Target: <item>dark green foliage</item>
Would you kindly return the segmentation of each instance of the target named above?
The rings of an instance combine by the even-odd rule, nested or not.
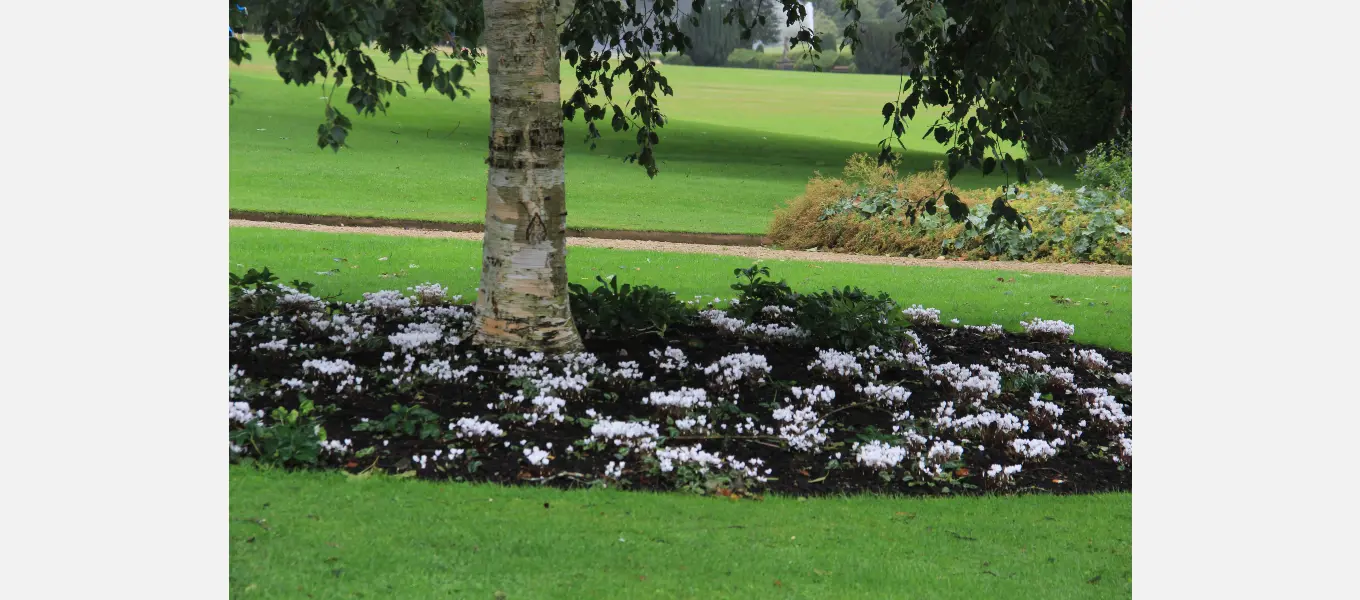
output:
[[[762,319],[763,309],[768,306],[794,307],[793,323],[808,333],[806,342],[814,345],[843,349],[858,349],[873,345],[893,349],[902,341],[907,324],[897,303],[886,294],[872,295],[854,286],[809,294],[797,294],[782,280],[771,280],[768,267],[754,265],[750,268],[733,270],[739,281],[731,286],[733,290],[740,292],[737,302],[726,311],[729,316],[755,322]]]
[[[855,286],[799,296],[795,322],[809,333],[809,342],[815,345],[845,350],[865,348],[873,344],[883,348],[896,348],[901,342],[909,325],[896,302],[885,293],[874,296]]]
[[[1001,141],[1025,145],[1040,141],[1052,158],[1062,160],[1070,144],[1064,143],[1057,126],[1045,125],[1065,80],[1084,81],[1082,71],[1102,74],[1114,84],[1114,93],[1131,99],[1127,76],[1131,25],[1128,0],[1093,2],[1086,0],[1047,0],[1028,2],[1009,0],[941,0],[937,2],[897,1],[905,17],[899,39],[911,64],[900,100],[885,117],[885,125],[891,124],[892,135],[880,141],[880,161],[893,160],[891,142],[905,133],[907,124],[921,105],[945,108],[945,115],[922,132],[950,146],[946,156],[950,178],[967,165],[982,169],[990,157],[1008,179],[1013,175],[1021,182],[1028,181],[1030,166],[1001,152]],[[842,0],[842,7],[857,21],[860,13],[856,0]],[[860,37],[856,27],[846,26],[846,37]],[[858,50],[862,41],[855,38],[852,45]]]
[[[775,281],[770,278],[769,267],[753,264],[750,268],[736,269],[732,273],[739,278],[738,282],[731,285],[732,289],[740,293],[738,304],[729,308],[727,312],[732,317],[750,321],[755,319],[760,315],[763,308],[767,306],[795,306],[799,296],[783,280]]]
[[[432,89],[453,100],[472,91],[461,84],[464,73],[477,67],[475,50],[446,55],[462,62],[447,68],[438,62],[439,46],[447,41],[451,33],[470,41],[480,37],[482,26],[481,5],[479,0],[347,0],[343,3],[326,0],[256,0],[244,12],[229,0],[232,21],[249,18],[252,29],[263,34],[269,55],[274,58],[276,71],[286,83],[332,85],[326,92],[325,122],[318,128],[318,145],[338,151],[344,145],[352,124],[331,102],[343,85],[350,84],[344,100],[359,114],[370,115],[385,111],[388,104],[384,97],[394,93],[405,94],[407,84],[381,76],[373,59],[363,51],[373,46],[395,63],[409,52],[423,54],[416,77],[423,90]],[[248,57],[249,43],[233,35],[229,42],[229,59],[237,64]]]
[[[585,337],[608,337],[621,338],[652,334],[664,335],[668,328],[688,321],[693,313],[670,292],[658,287],[647,285],[618,284],[617,277],[612,276],[607,280],[597,275],[600,285],[591,291],[579,284],[569,284],[571,312],[581,334]]]
[[[1077,173],[1078,181],[1085,187],[1104,189],[1120,198],[1132,201],[1132,141],[1129,137],[1099,144],[1088,152]]]
[[[298,408],[290,410],[280,407],[274,409],[265,420],[253,420],[240,429],[233,430],[229,436],[232,444],[250,450],[254,460],[274,466],[287,467],[316,466],[322,444],[326,439],[325,429],[320,426],[320,412],[311,401],[303,397]]]
[[[715,6],[704,12],[683,21],[681,29],[689,38],[691,45],[686,53],[696,66],[720,66],[726,64],[729,55],[738,46],[740,39],[740,32],[735,28],[723,23],[728,17]],[[738,7],[732,6],[733,11]]]
[[[380,420],[371,420],[355,425],[354,430],[383,434],[394,437],[404,437],[424,440],[439,439],[445,432],[440,426],[440,420],[438,415],[428,409],[418,406],[406,406],[399,404],[393,404],[391,413]]]
[[[247,319],[259,317],[276,310],[279,298],[285,294],[294,291],[306,294],[311,292],[313,284],[296,280],[292,281],[288,289],[277,283],[278,278],[266,267],[261,270],[251,268],[244,275],[230,274],[229,281],[229,311],[234,319]]]
[[[854,52],[854,62],[861,73],[900,75],[906,71],[903,65],[904,53],[895,36],[900,30],[900,25],[891,21],[877,20],[860,23],[860,47]]]

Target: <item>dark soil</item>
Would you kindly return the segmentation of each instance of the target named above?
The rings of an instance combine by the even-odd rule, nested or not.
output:
[[[815,495],[869,492],[912,494],[949,494],[1001,491],[1075,493],[1131,489],[1131,465],[1114,460],[1120,451],[1112,433],[1095,429],[1090,413],[1071,391],[1048,387],[1052,400],[1066,411],[1060,419],[1066,430],[1085,432],[1044,462],[1019,459],[1001,443],[988,443],[985,452],[974,449],[980,440],[949,438],[966,447],[952,480],[904,482],[905,468],[896,469],[887,481],[878,471],[857,465],[851,445],[863,434],[891,434],[893,411],[881,405],[852,406],[865,400],[854,383],[813,374],[808,365],[819,357],[815,348],[800,344],[733,338],[705,325],[672,329],[665,338],[587,339],[587,350],[612,370],[622,361],[637,361],[644,374],[657,380],[623,383],[596,376],[583,393],[567,396],[566,415],[583,418],[589,408],[618,421],[646,419],[661,426],[662,448],[702,444],[705,450],[746,460],[759,457],[772,472],[767,483],[723,481],[710,485],[710,491],[770,492],[785,495]],[[386,341],[404,319],[380,321],[377,334],[346,348],[300,326],[246,321],[237,332],[258,331],[251,339],[232,337],[231,362],[245,372],[255,390],[248,399],[254,411],[298,407],[299,393],[287,390],[276,396],[274,383],[286,378],[319,379],[315,374],[302,374],[301,363],[308,358],[344,359],[356,365],[365,382],[363,392],[334,392],[334,385],[323,385],[307,395],[317,405],[334,407],[321,418],[329,440],[352,439],[353,450],[345,457],[322,454],[323,464],[358,472],[369,469],[399,472],[415,469],[418,478],[536,484],[569,487],[599,483],[607,463],[618,460],[613,450],[564,452],[566,447],[591,436],[588,425],[543,421],[531,427],[500,415],[525,412],[522,408],[503,410],[500,392],[515,392],[499,368],[515,361],[490,357],[467,342],[421,357],[417,365],[441,357],[456,367],[477,363],[480,370],[465,383],[428,382],[393,387],[390,375],[379,373],[380,365],[402,364],[401,352]],[[1107,388],[1131,416],[1131,392],[1115,384],[1110,374],[1131,372],[1131,354],[1099,348],[1112,367],[1100,374],[1073,363],[1072,350],[1089,346],[1039,341],[1009,333],[991,340],[974,330],[922,325],[914,329],[930,353],[930,364],[992,365],[993,359],[1013,360],[1010,349],[1036,350],[1049,354],[1048,365],[1071,368],[1078,388]],[[701,367],[738,351],[765,355],[773,371],[763,384],[742,386],[739,399],[708,410],[709,419],[729,424],[723,436],[667,436],[665,413],[638,401],[652,391],[710,387],[710,400],[716,395]],[[733,426],[751,416],[759,425],[780,428],[770,412],[788,403],[790,386],[808,387],[822,384],[836,389],[835,401],[818,409],[834,430],[820,453],[792,451],[777,437],[736,435]],[[921,432],[929,435],[931,410],[954,396],[913,367],[884,368],[876,383],[898,384],[913,392],[907,404]],[[402,433],[378,434],[353,429],[364,418],[377,422],[392,413],[394,404],[423,407],[439,415],[438,432],[447,439],[426,439]],[[629,455],[624,488],[658,490],[685,487],[674,475],[648,471],[637,455]],[[496,421],[507,435],[476,442],[453,439],[448,425],[464,416]],[[1013,378],[1003,374],[1005,393],[987,403],[989,409],[1025,416],[1033,391],[1012,390]],[[661,370],[648,352],[669,345],[682,349],[694,368],[681,376]],[[479,465],[474,471],[467,460],[433,461],[421,469],[410,459],[451,447],[477,450]],[[270,328],[296,342],[315,344],[315,348],[282,353],[251,351],[251,344],[270,340]],[[1023,470],[1004,489],[982,475],[992,464],[1013,465],[1023,461]],[[550,466],[533,468],[525,462],[520,440],[530,447],[552,445]],[[828,469],[828,462],[840,451],[840,467]],[[383,362],[383,353],[397,350],[397,359]],[[376,449],[359,459],[354,453],[368,448]]]

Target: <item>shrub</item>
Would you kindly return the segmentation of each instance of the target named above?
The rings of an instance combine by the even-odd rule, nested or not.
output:
[[[689,37],[692,45],[686,52],[696,66],[721,66],[727,62],[728,57],[739,41],[738,27],[724,24],[723,19],[727,9],[722,2],[710,5],[700,14],[696,16],[697,23],[685,18],[680,24],[681,31]]]
[[[587,337],[632,337],[653,333],[664,335],[668,328],[689,320],[693,313],[670,292],[658,287],[647,285],[618,284],[617,277],[612,276],[607,280],[597,275],[600,285],[591,291],[579,284],[569,284],[569,290],[572,314],[581,333]]]
[[[902,49],[894,37],[901,30],[901,26],[892,20],[861,21],[860,38],[861,44],[854,54],[854,61],[860,72],[874,74],[900,74],[904,73]]]
[[[734,274],[746,280],[730,286],[741,294],[726,312],[728,316],[752,322],[769,321],[778,322],[780,318],[768,319],[768,307],[777,307],[776,315],[786,315],[783,311],[792,309],[792,324],[806,333],[805,340],[814,345],[854,349],[877,345],[881,347],[896,347],[902,340],[907,322],[895,301],[885,294],[874,296],[858,288],[849,287],[808,294],[797,294],[782,280],[771,280],[768,267],[754,265],[746,269],[735,269]]]
[[[1078,180],[1084,187],[1108,190],[1118,197],[1127,200],[1132,201],[1132,143],[1131,137],[1099,144],[1087,153],[1083,162],[1078,168],[1077,175]]]
[[[262,316],[278,309],[280,301],[292,296],[309,296],[313,284],[295,280],[288,286],[276,283],[278,279],[267,267],[262,270],[250,269],[243,275],[230,274],[229,291],[229,310],[234,317],[251,318]]]
[[[969,259],[1000,259],[1060,262],[1077,261],[1131,264],[1131,202],[1104,188],[1067,190],[1055,185],[1037,184],[1014,187],[1010,204],[1029,219],[1033,230],[1020,230],[1003,223],[987,226],[991,200],[1004,190],[955,191],[970,208],[971,229],[952,221],[944,212],[921,215],[912,223],[899,209],[907,203],[921,201],[948,183],[939,165],[933,172],[915,173],[899,179],[891,167],[878,167],[872,156],[858,155],[850,159],[843,178],[814,177],[807,185],[805,193],[776,212],[769,231],[772,244],[792,248],[816,248],[864,254],[930,256],[953,255]]]
[[[884,293],[874,296],[858,288],[847,287],[801,296],[798,303],[795,322],[809,333],[808,339],[812,344],[849,349],[862,349],[873,345],[886,348],[896,348],[902,341],[907,322],[897,303]]]
[[[229,435],[233,449],[238,454],[248,452],[254,460],[271,466],[292,467],[316,466],[323,450],[346,446],[344,442],[327,444],[325,429],[320,426],[319,412],[310,400],[303,397],[297,409],[274,408],[268,419],[261,417],[252,418],[239,428],[232,429]]]

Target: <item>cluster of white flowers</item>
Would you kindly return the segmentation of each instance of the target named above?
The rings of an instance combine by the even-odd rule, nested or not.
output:
[[[302,389],[307,386],[303,380],[296,378],[286,378],[280,380],[279,384],[284,387],[295,390]]]
[[[746,461],[739,460],[734,456],[730,455],[725,458],[726,466],[728,470],[762,483],[768,481],[767,477],[773,470],[766,468],[763,475],[760,473],[759,468],[765,464],[763,460],[758,458],[752,458]]]
[[[1104,422],[1116,430],[1122,430],[1132,423],[1132,417],[1128,416],[1119,402],[1103,388],[1084,388],[1076,392],[1088,410],[1092,417],[1098,421]]]
[[[799,339],[809,336],[807,331],[795,325],[769,324],[749,324],[743,329],[743,333],[770,339]]]
[[[253,349],[257,351],[266,351],[283,352],[287,351],[289,344],[288,340],[285,338],[275,338],[273,340],[255,345]]]
[[[671,347],[667,347],[664,352],[657,350],[650,351],[649,356],[658,361],[658,367],[665,371],[677,371],[686,368],[690,363],[681,349]],[[664,362],[662,359],[663,355],[665,358]]]
[[[713,470],[725,469],[761,482],[767,481],[766,476],[772,471],[766,468],[763,476],[757,468],[764,465],[764,461],[757,458],[742,461],[731,455],[724,458],[716,454],[704,451],[699,444],[687,447],[669,448],[658,449],[655,454],[662,472],[673,472],[678,465],[689,465],[694,467],[701,473],[707,473]]]
[[[984,474],[987,478],[996,480],[1000,484],[1008,484],[1012,483],[1014,474],[1021,471],[1022,465],[1003,466],[999,464],[993,464]]]
[[[908,453],[906,448],[891,445],[875,440],[866,444],[854,443],[857,463],[870,467],[880,469],[893,468],[902,463]]]
[[[1030,321],[1022,321],[1020,322],[1026,333],[1033,337],[1045,338],[1059,341],[1068,339],[1074,334],[1075,330],[1074,326],[1059,320],[1048,320],[1036,318]]]
[[[767,316],[778,317],[788,314],[792,314],[796,311],[793,307],[778,305],[770,305],[762,307],[761,312]]]
[[[722,387],[732,387],[744,381],[755,382],[763,381],[771,371],[771,367],[763,355],[742,352],[723,356],[716,362],[704,368],[703,373],[714,377],[715,384]]]
[[[579,393],[583,391],[589,383],[586,374],[577,374],[559,375],[547,374],[532,380],[533,385],[542,393],[554,393],[566,395],[571,392]]]
[[[243,383],[249,379],[245,377],[245,371],[240,369],[238,365],[231,365],[229,372],[229,398],[235,398],[240,397],[244,391],[244,387]]]
[[[442,381],[451,381],[462,382],[466,381],[469,375],[479,370],[478,365],[471,365],[456,369],[452,367],[449,360],[437,359],[424,364],[421,364],[419,368],[422,373],[432,376]]]
[[[906,403],[911,394],[911,392],[905,388],[897,385],[884,385],[872,384],[865,386],[856,384],[855,388],[857,392],[861,393],[870,399],[876,400],[884,403],[890,407],[898,406]]]
[[[416,299],[420,304],[429,305],[437,304],[443,302],[448,295],[448,291],[442,284],[426,282],[426,283],[407,288],[408,291],[413,291]]]
[[[1076,386],[1074,373],[1068,367],[1052,367],[1048,365],[1043,365],[1042,373],[1047,375],[1047,382],[1050,387],[1069,391],[1074,390]]]
[[[803,451],[810,451],[819,448],[827,439],[827,434],[820,429],[824,422],[812,407],[797,408],[791,405],[774,410],[772,416],[775,420],[785,423],[779,427],[779,436],[789,444],[792,448]]]
[[[378,331],[376,325],[363,315],[354,315],[334,314],[327,316],[313,316],[307,321],[314,329],[324,332],[332,332],[327,337],[333,342],[348,346],[358,341],[368,338]]]
[[[835,400],[836,394],[833,388],[821,385],[817,385],[811,388],[802,388],[795,386],[791,388],[791,392],[795,398],[806,401],[810,405],[814,405],[818,403],[824,403],[828,404]]]
[[[1001,379],[1000,374],[980,365],[966,367],[951,362],[931,366],[926,374],[936,382],[954,390],[961,399],[971,400],[979,404],[984,400],[998,396],[1001,392]]]
[[[531,448],[524,448],[523,453],[527,462],[532,465],[539,466],[544,466],[548,465],[551,459],[548,451],[541,449],[536,445]]]
[[[733,428],[737,434],[749,433],[752,434],[763,432],[767,435],[775,435],[775,431],[772,427],[766,426],[762,426],[756,423],[753,418],[748,416],[744,422],[738,422],[733,424]],[[723,429],[727,429],[727,424],[724,423],[719,426]]]
[[[1132,372],[1128,373],[1116,373],[1113,377],[1117,384],[1130,389],[1132,388]]]
[[[647,397],[642,399],[643,404],[674,409],[688,410],[696,407],[709,408],[713,405],[707,398],[707,392],[702,389],[683,387],[678,390],[665,392],[653,392]]]
[[[699,443],[689,447],[665,448],[656,450],[655,455],[660,464],[660,471],[665,472],[672,472],[677,464],[696,465],[701,473],[706,473],[712,468],[720,468],[724,460],[718,455],[704,451]]]
[[[939,309],[922,307],[924,306],[917,304],[908,307],[902,311],[914,325],[934,325],[939,323],[941,313]]]
[[[1036,368],[1046,363],[1050,355],[1043,352],[1012,348],[1009,353],[1023,361]]]
[[[609,377],[618,380],[639,380],[643,378],[643,374],[639,367],[639,363],[635,361],[624,361],[619,363],[618,368],[609,373]]]
[[[965,449],[949,440],[936,440],[918,460],[917,466],[921,472],[929,476],[935,476],[943,473],[943,465],[950,462],[960,460]]]
[[[561,411],[566,404],[566,400],[559,397],[543,394],[539,394],[533,398],[530,402],[537,410],[529,415],[525,415],[528,420],[528,425],[536,424],[540,417],[549,417],[558,422],[562,422],[565,418]]]
[[[346,454],[352,450],[352,441],[347,438],[342,440],[326,440],[321,442],[320,446],[322,451],[328,454],[342,455]]]
[[[319,298],[286,286],[279,286],[284,293],[277,301],[280,312],[301,313],[323,311],[326,307],[325,302]]]
[[[950,415],[941,415],[936,418],[936,427],[957,431],[974,430],[986,433],[994,433],[1003,439],[1020,432],[1027,432],[1029,428],[1029,423],[1013,414],[988,410],[977,414],[956,418]]]
[[[398,325],[398,332],[388,336],[388,342],[406,352],[419,351],[424,347],[433,346],[442,342],[448,345],[457,345],[461,340],[455,336],[445,337],[445,328],[441,323],[421,322]]]
[[[736,318],[727,316],[726,311],[717,309],[709,309],[698,312],[699,317],[705,320],[711,325],[720,330],[730,333],[739,333],[743,331],[748,324],[746,321]]]
[[[1050,442],[1040,439],[1016,439],[1011,442],[1011,447],[1016,453],[1025,458],[1042,460],[1053,457],[1057,454],[1059,447],[1065,444],[1065,440],[1059,439]]]
[[[611,461],[606,466],[604,476],[611,479],[620,479],[625,465],[623,461]]]
[[[230,402],[229,420],[241,424],[246,424],[256,419],[263,419],[264,415],[264,410],[253,411],[247,402]]]
[[[674,421],[676,428],[681,431],[694,431],[697,433],[703,433],[709,431],[707,419],[706,415],[697,415],[699,416],[681,418]]]
[[[1110,368],[1110,364],[1101,354],[1094,350],[1088,349],[1074,350],[1074,360],[1079,364],[1094,372],[1105,372]]]
[[[1132,448],[1133,444],[1132,439],[1121,434],[1116,438],[1120,448],[1121,454],[1113,459],[1117,462],[1131,463],[1132,459]]]
[[[1005,332],[1004,327],[999,324],[990,324],[986,326],[964,326],[963,329],[977,332],[985,338],[992,339],[1000,338]]]
[[[412,300],[396,290],[381,290],[383,291],[362,293],[363,299],[357,304],[357,308],[364,312],[378,316],[394,317],[403,316],[410,316],[415,313],[411,310]]]
[[[1032,408],[1032,414],[1037,417],[1041,416],[1045,418],[1055,420],[1063,414],[1063,409],[1055,403],[1041,400],[1042,393],[1035,392],[1030,400],[1029,404]]]
[[[351,388],[356,391],[363,391],[363,377],[355,375],[356,367],[351,363],[342,359],[323,359],[310,359],[303,362],[303,370],[315,372],[325,376],[336,378],[336,393],[342,392],[347,388]],[[320,382],[314,382],[314,386]]]
[[[598,357],[592,353],[586,352],[570,352],[560,356],[559,359],[563,364],[563,368],[565,373],[570,375],[577,374],[589,375],[594,374],[608,374],[608,369],[602,366]]]
[[[478,438],[491,436],[502,437],[505,433],[500,426],[493,422],[487,421],[482,421],[474,418],[464,417],[449,425],[449,430],[454,431],[457,438]]]
[[[846,378],[863,376],[863,368],[854,354],[847,353],[832,349],[825,350],[818,348],[819,358],[809,364],[809,371],[820,372],[826,375]]]
[[[341,375],[353,373],[356,369],[353,364],[343,359],[334,359],[334,360],[322,358],[323,359],[311,359],[304,361],[303,366],[304,371],[314,371],[324,375]]]
[[[656,448],[659,436],[658,427],[646,421],[636,422],[617,421],[606,419],[600,419],[591,426],[591,435],[588,441],[613,441],[614,445],[646,450]]]

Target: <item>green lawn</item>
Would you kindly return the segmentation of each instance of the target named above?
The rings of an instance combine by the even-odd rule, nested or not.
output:
[[[813,172],[838,174],[849,154],[876,151],[876,142],[886,135],[878,108],[895,98],[898,79],[891,76],[669,66],[663,70],[677,94],[661,101],[669,120],[658,151],[662,174],[650,181],[641,168],[621,160],[636,147],[632,133],[607,133],[593,152],[585,144],[583,122],[568,123],[567,161],[569,224],[578,227],[743,233],[764,233],[773,209],[801,193]],[[355,119],[352,147],[337,154],[315,147],[315,133],[324,105],[321,88],[285,85],[274,71],[261,43],[256,43],[254,63],[231,68],[232,83],[242,94],[230,111],[230,204],[235,209],[474,222],[483,220],[489,115],[484,69],[471,79],[474,97],[455,101],[417,91],[405,98],[394,97],[387,116]],[[927,169],[944,155],[941,146],[920,136],[935,116],[924,113],[906,137],[908,169]],[[383,67],[384,75],[414,83],[415,75],[403,65]],[[982,187],[984,178],[973,172],[960,175],[959,186]],[[565,86],[573,86],[574,76],[563,65]],[[985,179],[989,187],[1003,183],[995,174]],[[1062,172],[1053,179],[1067,183],[1071,173]]]
[[[774,276],[787,279],[796,290],[809,291],[854,285],[873,292],[887,292],[903,304],[917,303],[941,309],[944,319],[958,318],[965,324],[1001,323],[1011,330],[1019,330],[1019,320],[1036,317],[1056,318],[1076,325],[1076,341],[1131,351],[1131,278],[1083,277],[968,269],[777,261],[768,263]],[[428,281],[439,282],[471,297],[480,281],[481,243],[458,240],[287,231],[246,227],[231,229],[230,270],[241,273],[245,268],[269,266],[285,281],[295,278],[316,283],[318,293],[356,300],[362,292],[403,288]],[[623,282],[656,284],[687,298],[697,295],[729,297],[733,268],[749,266],[752,261],[738,257],[572,247],[567,261],[571,280],[591,286],[596,274],[618,274]],[[1076,305],[1055,305],[1051,295],[1078,300]]]
[[[1123,494],[925,499],[870,497],[734,501],[685,495],[599,490],[562,491],[543,488],[421,482],[384,477],[353,480],[341,473],[289,473],[230,468],[230,594],[242,598],[493,598],[501,591],[506,599],[663,598],[1127,598],[1132,594],[1131,495]]]

